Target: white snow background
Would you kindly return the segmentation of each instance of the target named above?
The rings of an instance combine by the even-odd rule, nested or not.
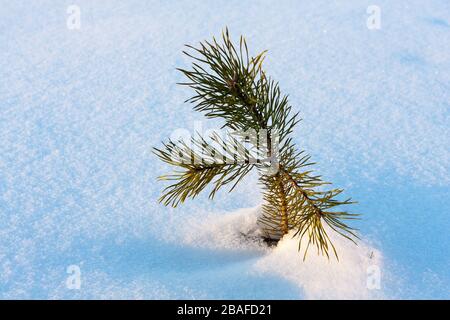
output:
[[[80,1],[2,1],[0,10],[0,298],[202,298],[227,299],[378,298],[450,298],[449,148],[450,66],[450,2],[446,0],[420,1],[246,1]],[[315,170],[360,203],[350,209],[364,215],[357,223],[362,239],[358,247],[337,238],[341,263],[312,255],[303,263],[295,240],[285,238],[275,250],[242,241],[238,234],[253,227],[261,197],[255,176],[248,177],[232,194],[221,191],[213,202],[205,194],[176,209],[169,209],[156,202],[164,183],[157,183],[155,178],[171,169],[157,160],[150,150],[181,128],[193,131],[196,120],[205,128],[216,128],[219,122],[207,121],[183,102],[192,92],[175,84],[183,79],[175,67],[188,67],[190,61],[181,54],[184,43],[194,44],[219,34],[228,25],[232,36],[246,35],[252,54],[268,48],[265,70],[276,79],[303,120],[295,131],[295,142],[318,162]],[[70,30],[66,27],[67,7],[75,3],[81,9],[81,30]],[[368,5],[378,5],[381,10],[381,30],[369,30],[366,25]],[[81,289],[72,291],[66,286],[67,268],[76,264],[81,270]],[[366,284],[370,266],[381,268],[381,289],[371,291]]]

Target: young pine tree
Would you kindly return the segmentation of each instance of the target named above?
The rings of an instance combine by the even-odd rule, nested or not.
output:
[[[264,202],[259,222],[266,236],[278,239],[292,230],[299,241],[299,251],[303,249],[305,259],[309,246],[315,246],[318,253],[328,256],[331,250],[337,258],[337,252],[327,233],[335,232],[351,241],[357,237],[353,229],[346,224],[345,220],[354,219],[356,215],[335,209],[340,206],[352,203],[350,199],[344,200],[335,199],[344,190],[338,189],[324,190],[326,183],[309,169],[311,158],[302,151],[297,150],[290,135],[294,127],[299,122],[298,113],[294,114],[286,96],[281,94],[278,84],[264,73],[262,65],[266,51],[250,58],[245,39],[241,36],[238,47],[231,42],[228,31],[226,29],[220,42],[215,39],[200,43],[198,48],[187,45],[190,50],[184,53],[193,60],[191,70],[179,69],[189,81],[181,84],[192,88],[195,93],[188,101],[194,104],[194,109],[203,113],[208,118],[222,118],[224,128],[230,131],[225,139],[214,133],[211,137],[195,136],[188,142],[182,140],[165,142],[162,149],[154,148],[155,154],[163,161],[178,168],[174,173],[159,178],[174,182],[164,190],[159,202],[175,207],[189,198],[194,198],[211,183],[210,199],[222,186],[231,185],[230,191],[252,170],[257,170],[264,194]]]

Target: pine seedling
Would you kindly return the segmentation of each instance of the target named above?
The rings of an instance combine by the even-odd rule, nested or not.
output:
[[[241,36],[238,45],[232,44],[227,28],[222,34],[222,40],[202,41],[198,47],[187,45],[188,50],[182,52],[193,60],[191,70],[179,69],[188,80],[180,85],[189,86],[196,93],[186,101],[192,103],[195,110],[201,112],[208,118],[221,118],[227,133],[225,139],[216,133],[209,137],[195,136],[189,141],[167,141],[161,149],[154,148],[155,154],[163,161],[177,168],[172,174],[160,177],[161,180],[169,180],[172,184],[165,188],[160,200],[164,205],[175,207],[189,198],[193,198],[211,184],[210,198],[212,199],[219,189],[228,185],[231,191],[252,169],[259,172],[259,181],[262,186],[264,202],[258,222],[267,237],[278,239],[290,232],[299,240],[299,249],[305,258],[309,248],[315,246],[318,253],[329,257],[331,252],[338,258],[337,251],[328,234],[334,232],[355,243],[355,229],[346,224],[346,220],[355,219],[357,215],[336,208],[353,203],[350,199],[338,200],[337,196],[342,193],[342,189],[324,189],[329,184],[309,169],[313,164],[305,151],[298,151],[290,135],[299,120],[298,113],[294,113],[286,95],[282,95],[278,84],[264,73],[262,66],[266,51],[251,58],[245,39]]]

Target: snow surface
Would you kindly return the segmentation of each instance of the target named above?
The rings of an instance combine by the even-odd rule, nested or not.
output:
[[[419,1],[279,1],[275,7],[271,1],[55,1],[0,1],[0,298],[217,298],[283,299],[324,298],[450,298],[449,176],[450,38],[450,4],[447,0]],[[253,53],[269,48],[265,69],[278,81],[304,119],[295,132],[295,141],[318,161],[317,171],[359,202],[352,210],[363,214],[363,219],[356,224],[363,239],[357,247],[338,238],[341,262],[310,256],[305,263],[297,253],[295,240],[285,237],[275,250],[241,240],[239,232],[253,229],[261,198],[255,176],[250,177],[231,194],[222,191],[212,203],[205,195],[176,209],[167,209],[156,202],[163,185],[154,179],[169,169],[152,156],[151,149],[181,128],[192,131],[199,120],[204,129],[217,127],[218,122],[206,121],[183,102],[192,93],[175,84],[182,79],[174,67],[187,66],[189,61],[180,54],[184,43],[195,43],[219,34],[226,25],[235,37],[245,34]],[[67,7],[73,3],[81,8],[81,30],[66,29]],[[381,8],[381,30],[368,30],[366,7],[375,4]],[[82,273],[80,290],[66,288],[67,266],[78,265]],[[369,290],[366,284],[371,265],[381,269],[381,290]]]

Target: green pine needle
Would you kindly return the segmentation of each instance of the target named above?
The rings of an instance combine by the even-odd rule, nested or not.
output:
[[[303,150],[298,152],[290,136],[299,120],[298,113],[293,112],[287,96],[282,95],[278,83],[266,76],[262,68],[266,50],[254,57],[250,56],[246,41],[242,36],[237,47],[232,42],[226,28],[220,40],[204,41],[197,47],[187,45],[188,50],[183,52],[193,60],[191,69],[179,69],[188,80],[180,84],[190,87],[195,93],[188,101],[194,105],[194,110],[201,112],[208,118],[221,118],[224,122],[223,127],[231,131],[225,140],[216,135],[206,138],[199,136],[191,139],[190,143],[183,141],[164,143],[162,149],[154,148],[154,153],[163,161],[179,169],[174,172],[159,178],[173,183],[164,189],[160,202],[175,207],[189,198],[194,198],[208,186],[213,185],[209,195],[212,199],[220,188],[230,185],[230,192],[253,168],[259,172],[259,180],[264,190],[263,215],[258,219],[267,235],[280,237],[293,230],[294,237],[299,239],[299,249],[305,258],[310,247],[314,246],[319,254],[329,257],[331,252],[338,258],[337,251],[330,238],[328,233],[333,232],[353,242],[358,238],[353,228],[346,224],[346,220],[356,219],[358,215],[335,209],[338,207],[354,203],[351,199],[343,200],[336,199],[344,191],[340,189],[323,190],[329,183],[324,181],[309,169],[313,164]],[[250,141],[238,133],[253,130],[258,133],[265,132],[267,139],[266,143]],[[268,171],[269,165],[266,160],[277,160],[276,172]],[[276,138],[279,146],[276,150],[271,147]],[[267,147],[263,156],[259,149],[261,145]]]

